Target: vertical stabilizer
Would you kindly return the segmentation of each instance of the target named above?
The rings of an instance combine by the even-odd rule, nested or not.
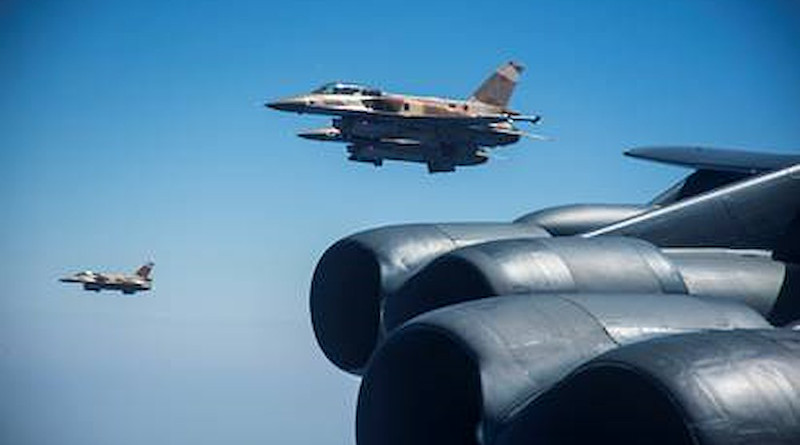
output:
[[[469,99],[471,101],[476,101],[497,107],[506,108],[518,79],[524,68],[521,64],[511,61],[497,69],[490,77],[485,80]]]
[[[149,275],[154,265],[154,263],[152,262],[148,262],[136,270],[135,274],[139,277],[143,279],[147,280],[149,279]]]

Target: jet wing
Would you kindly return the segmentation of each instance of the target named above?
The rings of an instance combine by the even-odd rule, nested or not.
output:
[[[466,116],[397,116],[401,119],[434,124],[446,124],[470,126],[471,125],[483,125],[506,122],[525,122],[536,123],[540,120],[540,116],[521,116],[502,114],[494,114],[490,115]]]
[[[559,212],[564,222],[612,220],[621,221],[579,236],[560,236],[530,220],[506,224],[410,224],[380,228],[354,234],[332,245],[319,260],[312,279],[310,301],[311,321],[320,349],[339,368],[362,376],[356,411],[356,435],[360,445],[450,444],[523,445],[533,437],[544,443],[638,443],[718,445],[732,443],[798,444],[800,408],[792,403],[800,393],[800,199],[800,164],[777,169],[758,163],[759,171],[698,171],[729,175],[722,185],[652,209],[599,205],[582,209],[552,209],[551,222]]]
[[[582,235],[589,238],[604,235],[629,236],[643,239],[662,247],[721,247],[786,251],[791,250],[787,255],[800,257],[800,248],[797,244],[800,239],[800,187],[800,164],[774,172],[750,178],[634,217]]]
[[[800,163],[800,155],[745,151],[693,146],[660,146],[656,147],[640,147],[625,151],[626,156],[666,164],[691,168],[695,171],[653,199],[650,204],[660,206],[669,205],[746,179],[751,176],[785,168]]]
[[[506,116],[493,115],[489,116],[405,116],[399,117],[400,120],[431,124],[461,125],[466,126],[504,122],[510,119]]]
[[[394,145],[400,147],[414,147],[421,146],[422,142],[418,140],[409,138],[382,138],[378,140],[380,144]]]
[[[758,173],[776,170],[800,163],[800,155],[785,154],[745,151],[704,147],[682,146],[661,146],[659,147],[644,147],[636,148],[626,151],[625,155],[635,158],[696,169],[726,172],[747,173]]]
[[[387,121],[412,122],[420,124],[469,126],[476,125],[486,125],[494,123],[509,122],[523,122],[536,123],[540,120],[540,116],[529,116],[505,114],[469,115],[460,115],[456,114],[448,115],[406,115],[393,112],[375,111],[366,111],[354,109],[347,110],[338,110],[337,115]]]

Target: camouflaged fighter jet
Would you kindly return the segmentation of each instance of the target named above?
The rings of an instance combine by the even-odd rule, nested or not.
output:
[[[120,290],[124,294],[133,294],[138,291],[146,291],[151,289],[152,280],[149,275],[154,265],[152,262],[148,262],[135,271],[134,275],[112,274],[104,274],[91,271],[84,271],[65,277],[59,279],[59,281],[69,283],[82,283],[84,289],[98,292],[103,289],[114,290]]]
[[[523,136],[542,138],[523,132],[514,126],[515,122],[538,123],[540,116],[525,116],[508,108],[508,103],[523,67],[515,62],[510,62],[497,69],[467,100],[456,100],[434,97],[421,97],[389,93],[361,85],[341,82],[328,83],[310,93],[265,104],[268,107],[283,111],[336,116],[331,127],[321,128],[299,133],[300,137],[313,140],[348,143],[349,160],[382,165],[384,159],[426,163],[430,173],[454,171],[456,166],[482,164],[488,160],[488,148],[513,144]]]

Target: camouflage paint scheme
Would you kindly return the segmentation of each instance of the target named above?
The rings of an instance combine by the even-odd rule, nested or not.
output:
[[[308,94],[284,99],[265,104],[271,108],[283,111],[336,116],[331,127],[321,128],[299,133],[300,137],[313,140],[348,143],[349,160],[370,163],[380,167],[384,159],[426,163],[430,173],[452,171],[459,165],[476,165],[488,161],[488,151],[484,149],[516,143],[523,136],[531,136],[514,127],[513,122],[537,123],[540,116],[524,116],[508,108],[508,103],[518,79],[524,68],[518,63],[510,62],[498,68],[468,100],[459,100],[388,93],[358,84],[335,82],[324,85]]]
[[[67,283],[78,283],[82,284],[84,289],[98,292],[103,289],[108,290],[118,290],[125,294],[133,294],[138,291],[146,291],[151,289],[153,279],[149,276],[155,263],[148,262],[135,271],[134,275],[114,274],[107,274],[99,273],[87,270],[65,277],[59,279],[59,281]]]

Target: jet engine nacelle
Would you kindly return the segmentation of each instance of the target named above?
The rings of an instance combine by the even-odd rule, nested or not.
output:
[[[338,241],[325,252],[318,263],[313,276],[310,294],[311,316],[315,334],[321,349],[332,362],[343,370],[357,373],[366,363],[383,333],[381,310],[385,296],[395,291],[422,266],[438,256],[462,246],[498,239],[549,237],[548,232],[532,224],[486,223],[425,224],[390,226],[358,233]]]
[[[432,444],[486,445],[497,443],[515,423],[519,412],[534,403],[575,369],[606,352],[660,337],[695,331],[768,328],[768,323],[756,312],[740,303],[711,298],[658,294],[529,294],[491,298],[454,305],[420,315],[393,332],[376,352],[363,378],[358,400],[356,432],[358,445]],[[530,434],[522,441],[505,441],[509,444],[561,442],[540,442],[538,436]],[[572,428],[585,429],[591,426],[577,423]],[[681,377],[702,381],[702,375]],[[622,382],[617,389],[622,390],[626,387]],[[657,355],[652,366],[658,366]]]
[[[544,228],[554,236],[564,236],[575,235],[597,229],[641,214],[653,208],[651,206],[641,205],[609,204],[574,204],[547,208],[529,213],[515,220],[515,222],[522,223],[536,224]]]
[[[317,264],[312,281],[310,293],[311,316],[316,338],[325,355],[337,366],[346,371],[357,373],[363,368],[385,331],[382,321],[382,308],[386,297],[399,289],[411,276],[436,257],[464,246],[496,240],[523,238],[547,238],[551,233],[566,233],[581,229],[592,230],[631,216],[641,211],[641,206],[623,205],[576,205],[547,209],[524,216],[514,223],[470,223],[401,225],[384,227],[355,234],[338,241],[327,250]],[[537,218],[547,225],[547,231],[535,222]]]
[[[461,302],[493,296],[527,293],[639,293],[682,294],[712,296],[743,302],[778,324],[800,318],[800,288],[800,268],[770,259],[768,255],[756,252],[713,249],[671,249],[663,252],[648,242],[636,238],[613,237],[582,238],[577,236],[520,240],[500,240],[464,247],[439,256],[406,281],[401,288],[387,297],[384,305],[383,322],[389,331],[415,316],[434,309]]]
[[[800,443],[800,353],[800,332],[786,329],[701,332],[660,338],[611,350],[583,365],[556,386],[524,407],[494,442],[500,445],[513,445],[530,443],[572,445],[591,443],[675,445],[724,445],[738,443],[788,445]]]
[[[316,268],[311,291],[311,309],[315,332],[326,355],[341,368],[363,373],[357,408],[356,437],[359,445],[437,444],[494,445],[605,443],[666,443],[712,445],[735,443],[800,444],[800,281],[800,166],[796,165],[712,190],[684,188],[665,205],[637,214],[641,209],[572,206],[535,212],[512,224],[399,226],[364,232],[338,242],[325,253]]]

